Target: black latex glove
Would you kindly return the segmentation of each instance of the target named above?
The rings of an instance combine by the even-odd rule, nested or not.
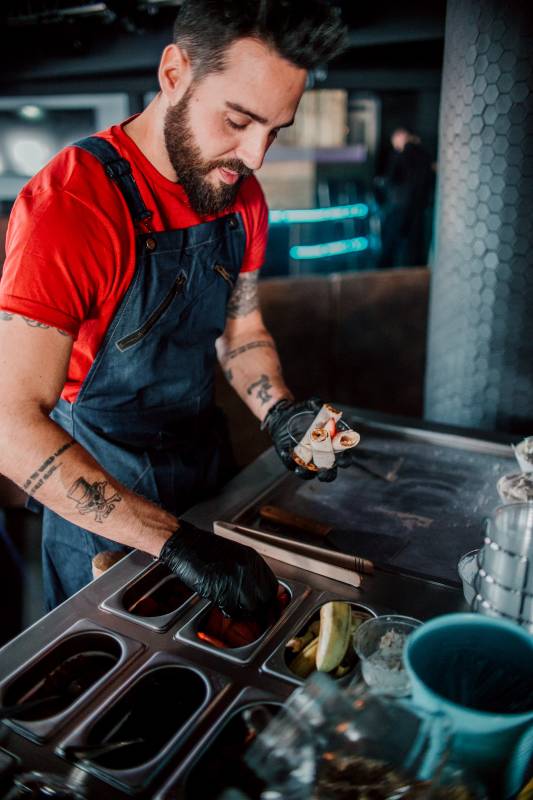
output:
[[[188,588],[214,603],[226,615],[237,618],[251,616],[259,620],[265,618],[269,610],[276,607],[278,583],[274,573],[259,554],[251,548],[200,529],[185,521],[180,521],[180,527],[167,541],[161,551],[159,558]]]
[[[284,399],[279,401],[273,405],[267,414],[262,424],[262,428],[268,431],[272,439],[276,452],[287,469],[293,472],[299,477],[305,480],[309,480],[318,477],[318,481],[327,482],[333,481],[337,475],[337,466],[346,467],[351,464],[351,455],[349,450],[336,454],[336,464],[332,469],[310,470],[297,464],[291,456],[295,445],[288,432],[288,425],[290,420],[294,415],[305,411],[312,412],[316,415],[324,403],[318,398],[312,398],[305,401],[295,402]]]

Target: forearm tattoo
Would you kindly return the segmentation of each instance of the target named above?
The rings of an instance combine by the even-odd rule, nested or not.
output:
[[[247,394],[250,395],[254,394],[261,403],[263,405],[273,398],[269,390],[272,389],[272,385],[268,376],[264,374],[247,388]]]
[[[21,316],[25,323],[30,327],[45,329],[52,329],[57,331],[60,335],[65,336],[72,336],[67,332],[62,330],[41,322],[32,319],[25,316]],[[17,316],[20,316],[0,309],[0,321],[8,322],[12,320]]]
[[[246,316],[259,307],[258,290],[258,271],[241,274],[238,279],[235,287],[230,297],[227,308],[227,314],[228,318],[236,318]]]
[[[256,340],[258,341],[249,342],[245,344],[227,352],[224,356],[224,362],[230,361],[243,353],[256,348],[267,348],[276,349],[274,343],[270,340]]]
[[[46,480],[60,467],[62,462],[58,462],[57,458],[74,445],[75,441],[71,440],[63,445],[51,455],[39,466],[35,472],[31,474],[22,487],[29,495],[33,495],[36,491],[42,487]]]
[[[110,515],[122,498],[120,494],[112,490],[108,492],[108,481],[95,481],[90,483],[81,476],[71,485],[67,493],[67,497],[75,502],[76,508],[81,515],[89,514],[94,515],[95,521],[101,523]]]
[[[231,369],[226,369],[228,370],[224,370],[224,374],[228,382],[231,383],[233,379],[233,373]]]

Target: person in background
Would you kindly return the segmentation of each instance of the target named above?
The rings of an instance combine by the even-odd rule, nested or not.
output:
[[[385,199],[382,222],[382,249],[379,264],[381,268],[405,266],[426,266],[429,246],[427,231],[427,215],[432,203],[434,183],[434,172],[430,156],[420,142],[420,138],[403,126],[393,131],[391,138],[392,152],[384,182]]]
[[[216,0],[184,0],[177,17],[173,42],[162,51],[158,74],[160,92],[142,113],[64,149],[26,185],[14,205],[7,237],[7,254],[0,290],[0,348],[3,382],[0,404],[0,470],[43,505],[43,565],[47,608],[51,609],[91,580],[91,559],[102,550],[138,548],[160,559],[188,586],[232,616],[263,613],[276,599],[277,580],[258,553],[177,518],[221,484],[228,444],[213,399],[214,367],[217,356],[231,385],[267,429],[285,465],[307,479],[313,475],[291,460],[287,424],[294,412],[318,408],[314,400],[296,403],[283,378],[275,344],[262,321],[256,284],[266,248],[268,211],[255,174],[280,129],[292,125],[310,71],[340,51],[345,32],[337,10],[323,0]],[[318,475],[323,481],[335,478],[334,469]]]

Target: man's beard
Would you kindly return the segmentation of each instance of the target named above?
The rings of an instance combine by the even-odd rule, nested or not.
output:
[[[168,156],[178,178],[186,193],[192,208],[200,215],[215,215],[233,204],[243,179],[253,173],[238,158],[220,161],[204,161],[189,124],[189,109],[190,91],[188,91],[180,101],[167,109],[164,125],[164,136]],[[219,166],[238,173],[242,176],[233,184],[214,184],[207,181],[206,176]]]

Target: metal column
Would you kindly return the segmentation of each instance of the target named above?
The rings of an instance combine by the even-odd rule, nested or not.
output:
[[[486,429],[533,434],[533,13],[531,3],[526,0],[448,0],[440,125],[438,228],[436,256],[431,289],[425,415],[429,420]]]

